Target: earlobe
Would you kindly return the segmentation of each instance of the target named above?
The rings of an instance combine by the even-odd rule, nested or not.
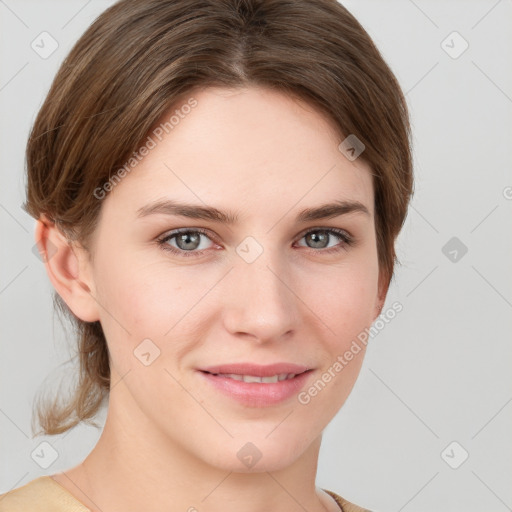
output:
[[[94,297],[94,284],[89,275],[89,263],[84,249],[72,244],[59,229],[54,222],[44,215],[37,220],[34,234],[40,255],[50,280],[55,289],[75,315],[83,321],[92,322],[99,320],[99,312],[97,303]]]

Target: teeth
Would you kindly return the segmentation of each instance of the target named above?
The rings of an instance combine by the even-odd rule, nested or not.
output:
[[[226,377],[236,380],[241,381],[243,380],[243,376],[242,375],[234,374],[226,374]]]
[[[289,379],[294,378],[296,374],[288,374],[284,373],[278,375],[262,377],[254,376],[250,375],[228,374],[217,374],[219,375],[239,381],[243,381],[247,383],[275,383]]]
[[[260,383],[262,382],[262,378],[260,377],[248,375],[244,375],[243,377],[243,381],[247,383],[254,383],[252,382]]]

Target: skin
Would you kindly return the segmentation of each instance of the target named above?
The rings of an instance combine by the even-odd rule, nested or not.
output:
[[[230,362],[294,362],[313,368],[304,390],[314,383],[379,315],[389,284],[379,273],[376,243],[372,180],[369,166],[360,158],[350,162],[337,148],[342,139],[331,121],[307,104],[266,88],[253,87],[234,90],[210,88],[193,92],[198,104],[103,200],[100,221],[93,238],[92,257],[83,249],[68,243],[56,227],[43,216],[37,223],[35,237],[45,249],[49,239],[58,251],[45,264],[50,280],[75,315],[85,321],[101,321],[111,357],[111,389],[106,423],[97,445],[80,465],[51,477],[92,510],[111,511],[209,511],[234,510],[252,512],[265,510],[310,511],[340,510],[331,498],[314,484],[322,431],[344,403],[359,375],[364,349],[305,406],[295,397],[270,407],[243,406],[203,381],[196,368]],[[160,214],[137,219],[137,209],[163,197],[238,212],[241,219],[233,226],[202,220]],[[176,228],[205,228],[212,236],[202,236],[198,256],[184,257],[165,252],[154,240]],[[297,211],[340,199],[360,201],[370,213],[354,212],[339,217],[296,224]],[[323,246],[314,245],[306,235],[309,229],[330,227],[346,230],[357,242],[349,247],[333,234]],[[147,337],[160,349],[160,356],[146,367],[134,354],[134,349]],[[250,235],[264,248],[261,256],[248,264],[235,250]],[[249,441],[263,454],[254,468],[244,467],[236,453]],[[337,246],[341,249],[329,254],[321,251]],[[179,250],[176,239],[166,243]]]

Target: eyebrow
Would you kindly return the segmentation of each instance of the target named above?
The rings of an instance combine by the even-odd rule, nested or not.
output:
[[[180,216],[195,219],[207,220],[232,225],[236,224],[240,218],[237,212],[226,211],[222,211],[214,207],[188,204],[173,200],[167,199],[153,202],[142,207],[137,210],[137,218],[143,218],[151,215],[158,214]],[[301,210],[296,217],[296,222],[299,223],[333,218],[351,213],[359,212],[370,216],[370,212],[365,205],[358,201],[339,200],[331,203],[327,203],[316,207],[308,208]]]

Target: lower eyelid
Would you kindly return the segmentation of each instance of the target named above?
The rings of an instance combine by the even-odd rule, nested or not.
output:
[[[158,239],[157,241],[163,250],[181,255],[190,256],[200,255],[209,249],[187,251],[171,246],[167,245],[167,242],[174,239],[181,234],[186,233],[197,233],[209,239],[212,244],[219,245],[212,236],[208,232],[197,229],[188,229],[169,233]],[[314,252],[325,253],[346,249],[346,247],[354,244],[354,238],[348,233],[343,230],[339,230],[331,228],[312,228],[300,235],[297,241],[299,241],[312,232],[325,232],[332,236],[334,236],[340,240],[339,244],[333,247],[317,249],[305,246],[301,246]]]

